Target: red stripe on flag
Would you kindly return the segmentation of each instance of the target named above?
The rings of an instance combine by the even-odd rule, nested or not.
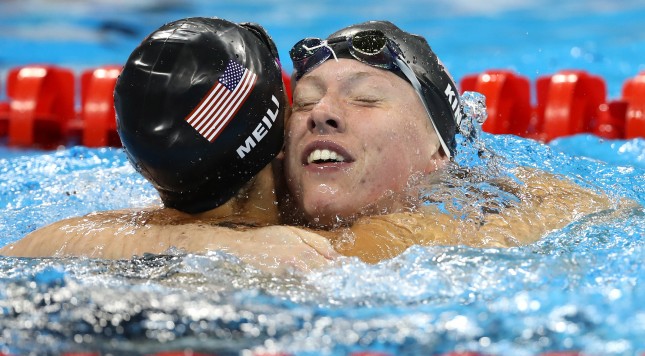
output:
[[[221,131],[230,121],[248,97],[257,80],[257,76],[246,69],[240,81],[233,91],[230,91],[218,81],[192,113],[187,117],[186,121],[197,130],[200,134],[211,142],[215,140]]]
[[[249,77],[249,72],[245,71],[243,77],[233,91],[229,91],[225,86],[218,82],[217,84],[220,88],[216,88],[215,93],[217,93],[212,99],[204,103],[203,109],[200,114],[196,116],[196,120],[194,120],[193,125],[198,132],[203,136],[206,137],[206,131],[215,119],[218,123],[221,119],[222,111],[240,90],[243,86],[245,82]]]
[[[211,127],[204,136],[211,142],[213,142],[219,134],[222,129],[228,124],[234,115],[235,115],[250,93],[256,82],[257,76],[249,72],[250,74],[248,79],[243,78],[241,82],[244,84],[239,85],[239,92],[236,87],[237,92],[228,104],[222,106],[221,113],[214,115],[219,118],[209,126]]]

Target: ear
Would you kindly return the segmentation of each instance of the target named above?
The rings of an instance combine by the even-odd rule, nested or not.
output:
[[[435,152],[430,158],[426,167],[426,173],[431,173],[444,168],[448,161],[449,161],[448,156],[444,153],[442,148],[438,146],[438,148]]]

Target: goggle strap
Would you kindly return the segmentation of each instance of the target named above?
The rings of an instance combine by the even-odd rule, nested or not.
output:
[[[338,59],[334,51],[331,46],[330,47],[327,40],[322,40],[320,44],[312,47],[310,47],[306,46],[303,42],[302,46],[305,50],[309,51],[313,51],[321,48],[324,47],[328,48],[331,51],[332,55],[337,62],[338,62]]]
[[[418,79],[409,66],[402,60],[401,60],[397,54],[394,58],[398,67],[408,79],[412,85],[420,99],[423,106],[438,137],[441,146],[449,160],[451,157],[451,153],[443,139],[436,125],[428,107],[422,95],[422,87]]]
[[[407,63],[401,59],[401,55],[395,50],[392,50],[386,41],[386,46],[379,51],[380,53],[386,48],[392,52],[392,57],[395,63],[411,84],[415,90],[428,116],[442,148],[449,159],[451,158],[451,153],[440,133],[437,127],[423,96],[423,90],[420,82]],[[346,37],[344,38],[341,37],[328,40],[321,40],[320,44],[315,46],[309,47],[302,43],[302,47],[306,50],[312,52],[324,47],[329,49],[335,60],[338,61],[337,55],[330,45],[330,41],[333,43],[340,42],[343,40],[350,40]],[[358,61],[364,61],[353,54],[352,54]],[[367,54],[368,53],[356,48],[354,49]],[[369,63],[369,60],[366,64],[375,65]]]

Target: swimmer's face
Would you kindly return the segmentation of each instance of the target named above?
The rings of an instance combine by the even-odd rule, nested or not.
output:
[[[360,215],[387,212],[394,204],[391,193],[400,193],[405,189],[411,177],[431,172],[439,168],[446,159],[439,149],[440,145],[420,99],[410,84],[393,73],[349,59],[332,60],[327,61],[301,78],[296,84],[293,99],[293,111],[287,123],[285,170],[289,188],[294,197],[296,203],[311,223],[322,225],[331,225],[339,221],[350,220]]]

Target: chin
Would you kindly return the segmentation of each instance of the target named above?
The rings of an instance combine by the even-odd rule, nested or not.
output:
[[[331,228],[350,224],[356,219],[356,214],[341,206],[332,201],[328,204],[308,205],[304,208],[308,223],[312,226],[326,228]]]

